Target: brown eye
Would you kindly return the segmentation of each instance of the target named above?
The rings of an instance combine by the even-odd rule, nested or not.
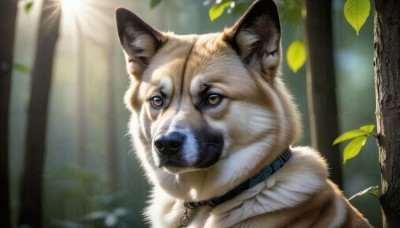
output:
[[[213,94],[209,94],[207,99],[207,103],[210,105],[214,106],[219,104],[222,100],[223,99],[222,95],[215,93],[211,93]]]
[[[153,108],[159,108],[163,106],[164,102],[162,98],[158,96],[154,96],[156,97],[152,97],[150,100],[150,102]]]

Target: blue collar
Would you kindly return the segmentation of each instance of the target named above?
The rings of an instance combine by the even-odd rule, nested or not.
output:
[[[243,182],[225,194],[211,199],[197,202],[185,202],[184,205],[186,209],[193,209],[202,206],[206,205],[214,207],[231,199],[235,197],[244,191],[251,188],[265,180],[282,167],[288,161],[291,156],[291,152],[290,148],[287,148],[269,165],[263,169],[256,175],[249,179]]]

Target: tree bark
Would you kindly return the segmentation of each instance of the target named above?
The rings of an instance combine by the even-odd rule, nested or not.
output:
[[[32,76],[30,98],[28,110],[28,115],[25,146],[25,154],[21,180],[20,197],[20,209],[19,213],[18,226],[25,224],[31,227],[42,227],[42,216],[43,204],[42,195],[43,175],[45,160],[46,139],[47,127],[48,103],[52,76],[53,62],[56,44],[58,37],[60,18],[60,1],[50,0],[43,0],[36,50],[36,54],[32,71]]]
[[[376,94],[376,113],[378,137],[379,158],[381,170],[382,196],[380,198],[383,214],[383,227],[400,227],[400,127],[400,1],[396,0],[375,0],[375,9],[374,54],[374,63]]]
[[[327,2],[319,0],[305,0],[302,8],[306,10],[305,23],[305,35],[307,55],[307,65],[306,63],[308,107],[310,119],[311,142],[313,147],[317,148],[326,158],[331,169],[330,178],[338,185],[342,188],[342,169],[340,159],[340,154],[337,146],[332,146],[333,140],[339,135],[335,85],[335,76],[333,56],[333,47],[331,1]]]
[[[0,53],[0,182],[0,203],[1,207],[0,211],[1,215],[0,220],[1,227],[11,227],[9,184],[9,109],[11,86],[11,79],[13,64],[13,53],[14,41],[15,25],[17,9],[17,1],[13,0],[2,0],[0,3],[0,42],[1,46]]]

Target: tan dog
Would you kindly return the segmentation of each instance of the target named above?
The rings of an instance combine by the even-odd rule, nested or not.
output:
[[[290,95],[279,77],[281,58],[281,30],[277,8],[272,0],[260,0],[255,2],[236,24],[222,33],[199,35],[179,35],[157,31],[128,10],[120,8],[116,10],[119,37],[126,57],[127,69],[131,77],[131,85],[126,94],[125,103],[132,112],[130,131],[136,152],[152,186],[150,205],[145,212],[146,219],[155,227],[321,227],[369,227],[367,220],[353,208],[334,184],[327,179],[328,175],[327,165],[317,152],[307,147],[288,148],[300,131],[299,115]]]

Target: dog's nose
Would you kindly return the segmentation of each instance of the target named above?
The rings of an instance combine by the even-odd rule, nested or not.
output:
[[[180,151],[184,142],[186,136],[182,134],[177,132],[173,132],[166,134],[160,135],[156,138],[154,142],[154,146],[157,148],[158,152],[166,156],[170,156]]]

